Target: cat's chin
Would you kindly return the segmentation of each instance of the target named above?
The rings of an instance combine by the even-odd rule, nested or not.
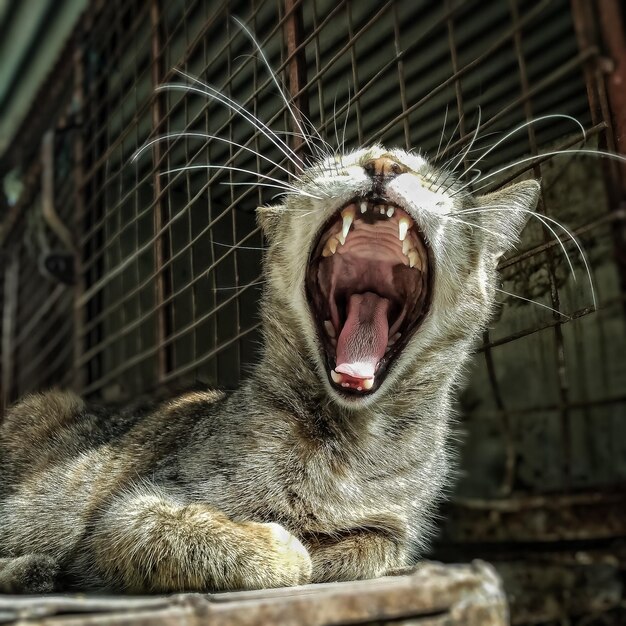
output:
[[[390,369],[422,322],[430,305],[432,289],[432,262],[424,236],[407,210],[383,197],[370,195],[354,198],[335,212],[319,231],[310,255],[306,280],[306,292],[322,348],[328,379],[334,390],[346,400],[358,400],[376,393]]]

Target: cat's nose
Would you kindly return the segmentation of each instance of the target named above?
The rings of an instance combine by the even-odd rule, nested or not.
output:
[[[389,157],[380,157],[366,162],[363,166],[366,173],[373,179],[375,179],[388,181],[407,171],[407,168],[395,161]]]

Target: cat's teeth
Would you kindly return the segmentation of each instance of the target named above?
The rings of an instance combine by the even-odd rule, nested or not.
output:
[[[331,236],[328,240],[325,245],[322,252],[322,257],[328,257],[334,255],[338,246],[339,242],[335,236]]]
[[[401,332],[397,332],[389,339],[388,344],[385,351],[386,354],[390,351],[393,346],[398,340],[401,336]]]
[[[413,245],[410,239],[409,238],[405,238],[402,242],[402,252],[404,255],[408,255],[408,253],[412,248],[413,250]]]
[[[385,205],[380,205],[379,208],[380,214],[383,215],[386,213],[386,209]]]
[[[367,211],[368,205],[366,202],[361,202],[360,207],[361,213],[365,213]]]
[[[326,320],[325,322],[324,320],[324,326],[328,335],[332,338],[335,338],[336,334],[334,327],[331,321],[330,320]]]
[[[338,384],[343,380],[343,375],[339,373],[337,373],[334,369],[332,370],[331,371],[331,377],[334,382]]]
[[[388,344],[389,347],[393,346],[401,336],[401,332],[397,332],[389,339]]]
[[[404,241],[406,237],[409,228],[411,224],[409,218],[405,217],[401,217],[398,222],[399,226],[399,237],[400,241]]]
[[[350,228],[355,217],[355,205],[350,205],[342,211],[343,222],[342,229],[342,236],[343,238],[342,245],[344,244]]]
[[[395,210],[394,207],[388,207],[386,212],[388,217],[392,217],[394,213]]]
[[[409,250],[408,254],[407,255],[409,259],[409,264],[410,268],[419,267],[417,268],[421,270],[421,265],[419,257],[419,254],[417,250],[413,248],[413,249]]]
[[[366,379],[362,381],[362,386],[364,390],[369,390],[373,387],[374,381],[374,379]]]

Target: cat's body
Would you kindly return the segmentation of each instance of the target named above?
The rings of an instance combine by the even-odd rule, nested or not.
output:
[[[0,590],[34,591],[64,584],[139,592],[249,588],[373,577],[412,563],[431,532],[433,511],[450,475],[450,405],[473,343],[492,313],[498,257],[516,238],[538,196],[538,184],[529,180],[480,200],[438,185],[441,175],[417,155],[375,147],[321,163],[305,172],[281,207],[261,208],[259,218],[269,242],[265,271],[267,281],[262,306],[264,345],[261,360],[241,389],[228,396],[213,391],[194,392],[143,411],[131,411],[112,417],[90,410],[74,395],[57,391],[28,397],[9,411],[0,430]],[[377,256],[375,246],[397,227],[417,247],[398,262],[402,242]],[[355,232],[364,240],[366,249],[350,243]],[[453,216],[463,209],[471,211],[461,221]],[[340,285],[346,275],[355,287]]]

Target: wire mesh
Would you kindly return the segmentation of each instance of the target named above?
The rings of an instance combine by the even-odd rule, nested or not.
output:
[[[11,398],[31,389],[72,380],[85,396],[113,400],[153,391],[158,386],[194,382],[233,388],[255,359],[259,325],[257,312],[263,242],[254,220],[254,207],[275,201],[272,176],[283,182],[291,165],[275,140],[223,101],[236,101],[274,130],[282,140],[301,147],[288,111],[255,47],[230,16],[239,16],[255,35],[278,80],[329,143],[347,149],[373,142],[419,149],[440,162],[457,159],[463,176],[470,161],[521,123],[553,113],[573,116],[583,125],[589,144],[614,149],[602,76],[597,71],[601,42],[582,32],[580,10],[566,0],[480,2],[476,0],[358,3],[345,0],[214,2],[208,0],[96,2],[82,23],[75,65],[81,132],[60,134],[57,143],[55,202],[66,223],[75,223],[79,257],[77,283],[72,289],[43,278],[29,249],[28,219],[15,226],[20,246],[18,328],[13,344]],[[531,221],[518,250],[502,261],[502,305],[478,352],[461,405],[466,436],[463,465],[474,468],[458,487],[463,496],[503,495],[522,490],[558,490],[614,484],[624,479],[623,420],[623,277],[612,260],[616,233],[625,216],[616,204],[615,172],[603,163],[580,156],[540,156],[548,150],[580,146],[582,132],[572,121],[560,116],[519,130],[481,160],[486,192],[529,171],[544,181],[540,214],[564,222],[580,240],[588,256],[600,308],[596,313],[581,257],[564,232]],[[536,156],[497,176],[490,174],[509,162]],[[465,159],[456,157],[471,141],[480,118],[480,133]],[[34,192],[24,214],[41,212]],[[132,156],[148,142],[164,135],[136,159]],[[570,255],[575,274],[570,271],[564,250]],[[538,307],[515,296],[536,300]]]

